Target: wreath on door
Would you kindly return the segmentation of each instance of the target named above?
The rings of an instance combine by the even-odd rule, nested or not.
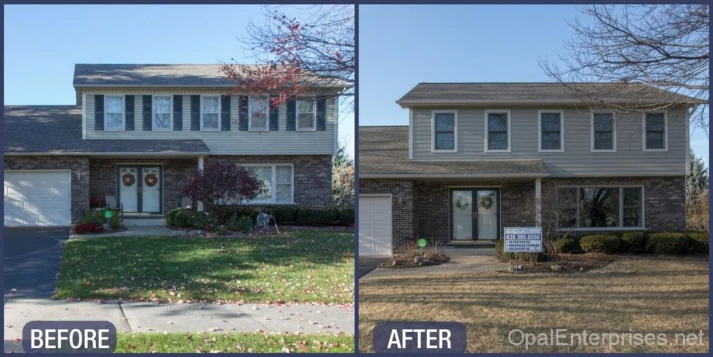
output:
[[[470,205],[467,201],[461,198],[459,198],[457,199],[455,204],[457,208],[462,209],[467,209]]]
[[[486,209],[486,210],[491,208],[493,204],[493,198],[489,196],[486,196],[481,198],[480,203],[481,206]]]
[[[155,173],[150,173],[144,177],[144,182],[148,187],[152,187],[156,185],[158,182],[158,178]]]
[[[126,186],[130,186],[134,185],[135,181],[135,179],[134,175],[130,173],[127,173],[122,176],[122,183]]]

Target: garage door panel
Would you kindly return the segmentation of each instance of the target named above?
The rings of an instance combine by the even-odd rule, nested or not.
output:
[[[38,171],[5,171],[4,189],[4,205],[5,211],[4,226],[69,226],[71,222],[71,209],[70,198],[71,188],[69,171]]]
[[[392,254],[392,216],[391,211],[392,201],[390,196],[359,196],[359,254],[365,256],[377,256],[375,255],[387,256]]]

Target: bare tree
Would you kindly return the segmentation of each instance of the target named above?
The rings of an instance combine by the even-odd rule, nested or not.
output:
[[[661,110],[688,104],[697,104],[699,101],[681,102],[680,93],[706,103],[690,117],[691,124],[704,129],[707,136],[708,120],[707,106],[709,86],[709,21],[708,6],[704,4],[664,4],[658,5],[592,5],[579,8],[586,21],[576,18],[568,23],[575,33],[574,38],[565,42],[566,54],[558,56],[562,67],[545,59],[540,59],[540,66],[551,79],[566,86],[591,109],[606,108],[622,111],[646,111]],[[589,81],[610,83],[591,86],[580,84]],[[630,101],[621,101],[628,97]]]
[[[570,197],[569,192],[563,192],[559,197],[554,184],[543,184],[538,205],[537,198],[533,195],[528,195],[521,198],[519,208],[515,213],[516,223],[525,226],[538,225],[542,230],[542,234],[544,253],[554,258],[561,252],[566,238],[572,233],[575,228],[572,223],[572,213],[567,204],[577,197]]]
[[[273,105],[285,101],[290,97],[322,89],[324,96],[336,96],[334,89],[341,89],[340,95],[349,98],[349,104],[353,104],[353,87],[355,79],[355,17],[353,5],[311,5],[307,6],[263,6],[263,18],[249,23],[246,33],[240,40],[246,50],[250,51],[259,65],[248,66],[235,63],[222,63],[221,72],[236,84],[232,92],[248,92],[266,96],[273,95]],[[297,12],[297,17],[290,15]]]

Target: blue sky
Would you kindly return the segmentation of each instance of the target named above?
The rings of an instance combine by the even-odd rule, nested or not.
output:
[[[221,5],[119,6],[107,5],[85,6],[53,5],[5,5],[4,10],[4,75],[4,104],[75,104],[75,93],[72,84],[74,63],[218,63],[233,58],[242,63],[255,63],[237,40],[243,33],[250,18],[261,19],[260,6],[238,5]],[[340,141],[346,143],[353,158],[353,139],[354,117],[352,113],[343,113],[339,131]]]
[[[562,41],[572,38],[573,33],[566,21],[579,14],[574,6],[557,5],[545,6],[502,5],[498,6],[473,5],[461,6],[406,6],[366,5],[359,8],[359,125],[408,125],[408,111],[394,103],[418,82],[506,82],[549,81],[538,64],[538,58],[556,59],[558,54],[566,53]],[[700,128],[691,135],[691,144],[696,154],[708,161],[708,138]]]

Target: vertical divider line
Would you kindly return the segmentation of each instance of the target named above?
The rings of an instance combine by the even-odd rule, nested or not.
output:
[[[359,268],[359,247],[358,243],[359,235],[359,149],[359,5],[354,2],[354,15],[355,57],[354,90],[354,158],[355,173],[354,178],[355,181],[354,186],[354,210],[355,214],[354,231],[354,253],[355,265],[354,278],[355,276],[354,287],[354,332],[355,353],[359,353],[359,280],[358,276]]]

